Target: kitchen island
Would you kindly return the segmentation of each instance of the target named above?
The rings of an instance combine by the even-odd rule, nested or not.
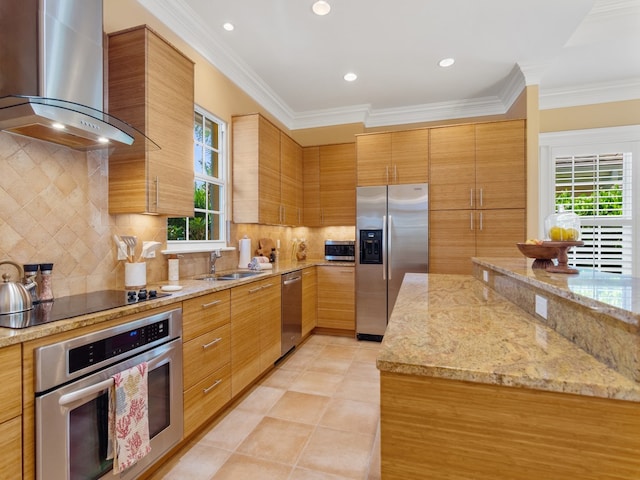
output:
[[[399,295],[376,363],[381,373],[381,417],[382,475],[383,479],[456,479],[460,480],[531,479],[640,479],[640,385],[635,381],[633,364],[639,350],[629,351],[629,345],[637,345],[636,313],[569,290],[569,279],[531,270],[529,260],[475,259],[475,276],[407,274]],[[584,274],[581,280],[583,291],[591,276],[601,292],[604,283],[619,280],[618,276]],[[596,332],[612,333],[625,347],[619,352],[603,339],[586,340]],[[594,318],[578,317],[591,325],[566,327],[573,311],[583,314],[588,310]],[[547,302],[546,319],[535,314],[536,295]]]

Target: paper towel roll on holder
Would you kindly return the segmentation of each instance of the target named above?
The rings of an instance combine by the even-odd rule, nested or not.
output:
[[[251,239],[245,234],[242,239],[239,240],[239,257],[238,268],[248,268],[248,264],[250,263],[251,259]]]

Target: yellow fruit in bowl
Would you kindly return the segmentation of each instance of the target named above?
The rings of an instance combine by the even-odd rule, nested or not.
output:
[[[565,231],[566,230],[561,227],[557,226],[554,226],[549,229],[549,237],[551,241],[561,241],[565,240]]]
[[[543,242],[543,240],[537,239],[527,239],[525,242],[525,244],[532,245],[541,245]]]
[[[568,228],[563,230],[565,231],[564,239],[568,241],[574,241],[578,240],[580,236],[580,232],[577,229],[573,228]]]

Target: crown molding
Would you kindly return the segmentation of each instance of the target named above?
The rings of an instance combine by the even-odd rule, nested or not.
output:
[[[640,99],[640,79],[630,79],[625,81],[590,84],[565,88],[548,89],[540,90],[539,106],[540,110],[544,110],[613,102]]]

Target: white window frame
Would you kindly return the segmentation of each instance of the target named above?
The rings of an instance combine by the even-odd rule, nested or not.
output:
[[[229,242],[229,211],[230,207],[229,198],[230,198],[229,191],[228,173],[230,168],[228,153],[228,123],[201,107],[195,104],[194,109],[194,114],[198,113],[214,121],[218,124],[220,137],[218,156],[220,175],[215,183],[221,186],[223,191],[221,202],[220,214],[222,218],[220,227],[221,231],[221,240],[201,240],[173,241],[167,240],[167,249],[162,251],[165,254],[178,253],[188,253],[207,252],[219,249],[224,250],[234,250],[228,246]],[[199,179],[199,175],[194,170],[194,181]],[[192,165],[195,163],[192,158]]]
[[[555,205],[555,158],[560,156],[602,154],[617,152],[631,152],[632,158],[632,175],[631,184],[635,189],[632,193],[631,207],[633,222],[632,229],[633,241],[632,248],[634,255],[632,266],[632,276],[640,276],[640,125],[547,133],[539,134],[539,205],[538,232],[544,232],[544,219],[550,214],[554,213]]]

